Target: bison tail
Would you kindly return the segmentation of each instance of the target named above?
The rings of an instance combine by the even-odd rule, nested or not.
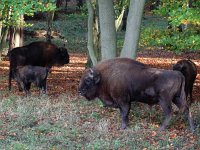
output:
[[[191,102],[192,101],[188,102],[187,100],[185,92],[185,80],[183,77],[182,82],[180,94],[180,101],[181,99],[182,103],[178,103],[182,105],[179,105],[179,110],[180,108],[181,112],[183,112],[185,116],[185,119],[186,117],[190,126],[191,131],[193,132],[195,128],[194,125],[191,113],[189,109],[188,103],[190,106]]]
[[[182,81],[181,84],[182,82],[180,89],[180,98],[183,102],[187,103],[187,100],[185,90],[185,81],[184,77],[182,77]]]

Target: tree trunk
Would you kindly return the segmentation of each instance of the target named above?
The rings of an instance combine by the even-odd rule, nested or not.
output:
[[[46,41],[50,43],[51,43],[51,38],[52,28],[52,24],[54,16],[54,11],[50,11],[52,12],[47,12],[47,30]]]
[[[0,46],[0,60],[1,62],[1,58],[4,47],[5,49],[6,44],[6,40],[8,32],[8,28],[6,27],[5,27],[1,29],[1,33]]]
[[[94,48],[94,40],[93,42],[94,36],[93,30],[94,26],[94,10],[92,5],[91,0],[87,0],[86,3],[87,3],[88,13],[88,41],[87,46],[90,58],[92,62],[92,64],[93,66],[97,64],[97,56],[96,52]]]
[[[14,39],[14,47],[20,47],[20,42],[21,44],[20,40],[21,40],[20,34],[21,36],[20,31],[21,31],[19,27],[17,27],[15,32]]]
[[[113,4],[113,0],[98,0],[99,10],[100,26],[101,38],[100,36],[101,42],[101,52],[102,56],[101,59],[103,60],[112,58],[116,57],[116,35],[115,20],[115,16]]]
[[[119,28],[122,23],[123,18],[125,10],[125,6],[123,6],[122,10],[119,16],[115,22],[116,30],[117,32]]]
[[[56,0],[56,7],[58,8],[62,6],[62,0]]]
[[[117,16],[117,19],[115,21],[116,31],[118,31],[121,26],[122,29],[124,19],[125,17],[124,18],[127,8],[128,4],[129,4],[128,0],[122,0],[118,2],[119,4],[118,5],[120,6],[117,6],[121,9],[119,10],[120,12],[119,16]]]
[[[23,24],[24,18],[22,14],[19,19],[20,19],[20,24],[16,27],[14,37],[14,47],[19,47],[23,46]]]
[[[122,49],[120,57],[136,58],[136,54],[138,43],[140,31],[141,22],[144,8],[145,0],[130,0],[129,13],[128,12],[127,24],[125,36],[125,40],[124,42],[123,49]]]
[[[9,27],[9,47],[8,51],[12,50],[14,47],[14,42],[15,28],[13,27]]]
[[[77,5],[79,9],[83,6],[83,0],[77,0]]]

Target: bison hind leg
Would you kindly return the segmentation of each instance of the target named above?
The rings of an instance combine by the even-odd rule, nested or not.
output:
[[[39,85],[40,95],[42,93],[46,94],[47,92],[47,86],[46,79],[42,80],[44,81],[40,81]]]
[[[186,100],[182,100],[182,99],[178,97],[173,100],[174,104],[178,107],[181,113],[183,113],[185,118],[187,118],[188,122],[190,126],[190,128],[193,132],[194,130],[194,124],[192,118],[191,111],[190,113],[189,108],[187,104]]]

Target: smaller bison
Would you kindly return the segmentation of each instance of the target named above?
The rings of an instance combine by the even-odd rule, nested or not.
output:
[[[47,85],[46,87],[47,78],[49,70],[49,68],[37,66],[26,65],[28,66],[18,66],[15,71],[14,78],[17,82],[19,86],[20,85],[22,89],[26,94],[26,96],[31,93],[30,92],[31,83],[34,83],[38,88],[39,86],[39,95],[42,92],[46,93],[47,91]]]
[[[170,122],[172,115],[172,103],[174,103],[187,118],[191,129],[191,130],[195,129],[193,123],[186,100],[185,91],[184,93],[185,81],[184,76],[178,71],[158,69],[149,67],[141,63],[131,59],[127,58],[116,58],[103,61],[98,64],[92,68],[86,69],[82,76],[78,87],[78,91],[80,95],[85,97],[88,100],[92,100],[98,98],[107,106],[119,108],[122,119],[121,127],[122,129],[126,128],[128,121],[128,117],[130,110],[132,101],[142,102],[151,105],[156,104],[160,105],[164,112],[164,119],[160,128],[160,130],[164,130]]]
[[[15,71],[18,66],[24,66],[28,65],[37,66],[47,67],[51,68],[53,66],[64,66],[64,65],[69,63],[69,55],[67,49],[62,47],[58,47],[55,45],[51,43],[40,41],[36,42],[33,42],[27,45],[20,47],[15,48],[10,51],[9,52],[8,54],[10,63],[9,72],[9,90],[11,90],[11,80],[13,79],[14,69]]]
[[[185,88],[186,98],[188,98],[188,95],[190,99],[189,100],[190,105],[193,101],[192,95],[193,85],[197,75],[197,68],[195,64],[196,63],[194,63],[190,60],[181,60],[179,61],[174,65],[173,66],[173,70],[175,70],[179,71],[184,75],[185,79]]]

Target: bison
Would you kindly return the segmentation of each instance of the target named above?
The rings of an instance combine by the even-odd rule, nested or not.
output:
[[[78,91],[80,95],[85,97],[87,100],[91,100],[97,97],[107,106],[119,108],[122,119],[121,129],[123,129],[127,127],[129,111],[130,111],[132,101],[136,101],[144,103],[151,105],[155,104],[159,104],[163,110],[165,118],[161,125],[160,130],[164,130],[168,125],[172,115],[172,102],[184,113],[188,120],[191,128],[193,131],[194,127],[189,108],[187,104],[184,90],[185,82],[184,76],[178,71],[158,69],[149,67],[141,63],[131,59],[127,58],[116,58],[114,59],[104,60],[92,68],[86,69],[82,76],[78,87]]]
[[[67,49],[63,48],[64,47],[59,48],[55,45],[47,42],[40,41],[38,42],[33,42],[28,45],[20,47],[15,48],[11,50],[8,54],[10,63],[9,72],[9,90],[11,90],[11,81],[13,78],[14,70],[16,70],[17,66],[23,66],[28,65],[37,66],[48,67],[50,68],[55,65],[58,66],[62,66],[65,64],[69,63],[69,55],[67,51]]]
[[[186,98],[190,97],[189,101],[190,105],[193,101],[192,95],[193,85],[197,75],[197,68],[195,64],[195,63],[190,60],[181,60],[179,61],[174,65],[173,66],[173,70],[175,70],[179,71],[184,75],[185,79],[185,88]]]
[[[29,90],[30,90],[31,83],[34,83],[39,89],[40,93],[42,92],[46,93],[47,91],[46,83],[49,70],[50,69],[46,67],[34,66],[28,65],[26,66],[18,66],[14,72],[14,78],[21,87],[22,89],[26,94],[26,95],[30,94]]]

